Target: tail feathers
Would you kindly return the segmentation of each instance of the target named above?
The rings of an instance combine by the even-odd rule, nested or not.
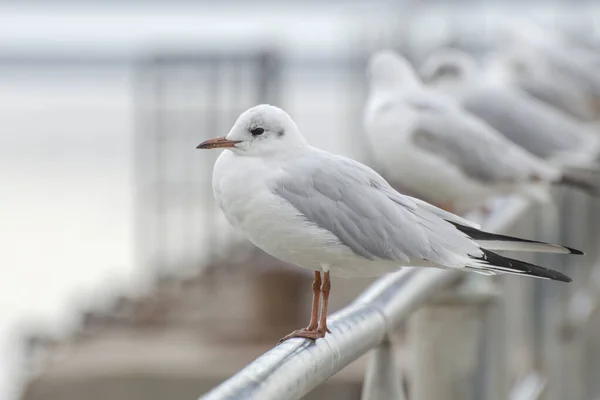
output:
[[[571,278],[557,271],[518,260],[505,257],[484,249],[482,249],[483,255],[479,257],[470,256],[474,260],[474,264],[468,265],[467,268],[483,274],[511,274],[528,276],[565,282],[572,282]]]
[[[518,251],[537,252],[550,253],[571,254],[582,255],[584,253],[576,249],[560,245],[518,238],[505,235],[491,233],[483,231],[470,227],[453,223],[457,229],[464,233],[475,241],[481,248],[490,250],[503,251]]]

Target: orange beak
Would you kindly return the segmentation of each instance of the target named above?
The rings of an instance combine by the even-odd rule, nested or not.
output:
[[[209,139],[203,142],[196,147],[198,149],[204,149],[225,148],[231,148],[242,141],[229,140],[224,137],[216,137],[218,138]]]

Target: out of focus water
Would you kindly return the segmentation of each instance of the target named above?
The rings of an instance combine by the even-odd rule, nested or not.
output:
[[[18,385],[19,334],[30,329],[32,323],[42,324],[42,329],[57,333],[69,329],[76,321],[77,311],[89,303],[96,303],[121,287],[125,289],[133,282],[132,241],[132,164],[131,160],[132,118],[128,70],[99,71],[75,69],[3,68],[0,77],[0,240],[2,244],[0,259],[0,398],[9,399]]]

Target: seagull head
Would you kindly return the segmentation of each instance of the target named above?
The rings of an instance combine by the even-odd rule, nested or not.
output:
[[[198,149],[226,148],[239,155],[250,156],[264,156],[276,154],[284,154],[297,148],[307,146],[306,140],[290,116],[280,108],[266,104],[262,104],[251,108],[240,115],[228,134],[224,137],[219,137],[207,140],[198,145]]]
[[[382,90],[386,91],[403,89],[419,85],[419,79],[410,63],[403,57],[397,53],[391,50],[384,50],[374,53],[369,61],[367,69],[367,74],[371,90]]]
[[[468,54],[459,50],[453,49],[445,49],[435,53],[425,61],[419,71],[423,81],[432,84],[436,84],[442,82],[459,82],[464,83],[474,79],[478,69],[476,60]]]

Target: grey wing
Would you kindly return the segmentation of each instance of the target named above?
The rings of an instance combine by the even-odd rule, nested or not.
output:
[[[396,192],[375,172],[362,165],[341,157],[328,157],[290,162],[285,168],[286,175],[275,184],[274,192],[292,205],[310,222],[333,233],[340,241],[359,255],[369,260],[381,259],[406,263],[412,260],[426,260],[443,264],[447,261],[447,255],[465,249],[473,250],[473,243],[448,223],[434,214],[420,209],[412,199]]]
[[[562,52],[554,50],[547,54],[548,60],[552,66],[560,74],[561,72],[596,96],[600,96],[600,75],[595,68],[587,65],[578,58],[580,57],[573,57],[574,53],[564,54]]]
[[[539,157],[546,158],[554,156],[558,153],[567,151],[581,146],[580,128],[560,113],[519,91],[486,88],[467,92],[462,99],[462,104],[466,110],[482,119],[513,142],[521,146]]]
[[[531,155],[519,148],[483,122],[472,116],[455,110],[454,112],[422,112],[412,134],[412,139],[415,145],[425,151],[442,157],[457,167],[467,176],[474,180],[489,184],[514,182],[536,174],[532,169],[536,163]]]
[[[519,79],[516,83],[521,90],[540,101],[566,113],[570,116],[585,121],[590,121],[594,120],[594,111],[582,91],[573,85],[561,81],[555,80],[541,81],[529,79]]]

